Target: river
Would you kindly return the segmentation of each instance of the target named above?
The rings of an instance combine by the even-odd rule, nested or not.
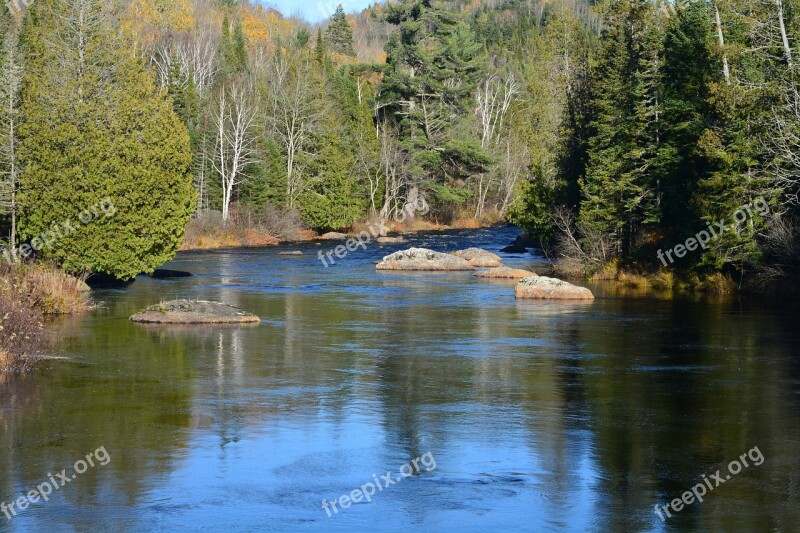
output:
[[[414,244],[447,251],[475,245],[497,251],[517,236],[514,227],[415,236],[408,245],[371,245],[325,269],[316,253],[331,246],[312,243],[259,249],[182,253],[167,267],[192,272],[193,277],[162,280],[140,278],[129,287],[96,291],[99,310],[55,321],[57,359],[47,361],[32,375],[1,384],[0,439],[6,451],[0,459],[0,501],[12,502],[96,450],[94,465],[8,520],[0,513],[0,528],[10,531],[532,531],[800,531],[800,372],[798,308],[761,299],[670,297],[619,290],[610,285],[589,285],[599,298],[590,304],[515,301],[513,284],[479,280],[468,273],[422,274],[375,272],[374,263],[383,255]],[[221,300],[260,315],[262,324],[248,327],[146,327],[129,323],[128,317],[145,306],[177,297]],[[724,481],[662,521],[653,509],[680,497],[720,469]],[[360,502],[354,490],[378,483],[388,472],[394,481]],[[542,257],[506,256],[508,266],[542,265]],[[743,456],[748,465],[727,479],[730,462]],[[303,256],[278,255],[286,250],[303,250]]]

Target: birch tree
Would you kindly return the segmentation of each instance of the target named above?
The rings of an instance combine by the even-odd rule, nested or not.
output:
[[[314,83],[314,74],[310,58],[305,55],[292,56],[281,55],[271,62],[271,67],[265,80],[268,98],[267,131],[272,131],[280,140],[286,160],[287,189],[286,194],[288,207],[292,209],[303,190],[303,159],[312,136],[319,128],[319,122],[325,111],[318,85]]]
[[[517,98],[520,93],[520,86],[513,74],[512,74],[504,77],[493,75],[485,79],[476,92],[476,102],[475,115],[479,120],[481,128],[481,148],[488,152],[494,152],[496,147],[500,145],[507,115],[512,104]],[[481,173],[477,177],[478,187],[475,215],[476,219],[482,216],[488,195],[493,186],[492,174]]]
[[[216,133],[216,153],[212,163],[221,181],[222,193],[222,220],[226,222],[230,219],[230,206],[237,188],[245,181],[247,166],[255,161],[255,147],[253,128],[256,118],[256,110],[250,89],[242,83],[221,88],[216,99],[214,122]]]

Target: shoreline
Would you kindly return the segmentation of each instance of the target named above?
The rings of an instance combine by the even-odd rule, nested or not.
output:
[[[246,249],[314,242],[335,242],[337,239],[324,239],[323,235],[311,230],[300,230],[296,238],[286,238],[282,239],[273,235],[253,229],[242,231],[233,228],[224,234],[201,234],[192,236],[192,240],[197,242],[188,243],[186,238],[179,249],[180,252]],[[393,237],[460,230],[479,229],[499,227],[509,224],[508,222],[488,222],[475,219],[460,219],[449,225],[440,224],[424,220],[418,220],[411,224],[390,224],[386,236]],[[355,223],[349,231],[345,233],[348,237],[356,237],[362,229],[366,229],[370,221],[360,221]]]

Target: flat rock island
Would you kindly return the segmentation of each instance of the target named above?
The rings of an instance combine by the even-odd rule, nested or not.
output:
[[[137,323],[162,324],[244,324],[261,322],[259,317],[232,306],[217,302],[185,300],[174,300],[153,305],[131,317],[130,320]]]

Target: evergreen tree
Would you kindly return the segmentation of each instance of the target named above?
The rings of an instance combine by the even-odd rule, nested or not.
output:
[[[660,142],[660,64],[663,22],[656,3],[646,0],[620,0],[609,5],[602,47],[593,78],[591,137],[589,147],[586,174],[581,184],[583,198],[580,214],[581,221],[586,227],[610,236],[615,242],[619,254],[628,255],[632,253],[642,232],[658,223],[660,216],[660,195],[654,165]]]
[[[329,51],[352,57],[356,56],[353,46],[353,34],[342,6],[340,3],[331,18],[325,33],[326,41]]]
[[[192,201],[189,139],[184,127],[137,57],[129,52],[114,29],[104,1],[41,0],[32,5],[33,15],[24,37],[26,71],[23,77],[19,157],[22,169],[20,203],[22,236],[41,248],[41,253],[72,272],[103,272],[128,280],[142,272],[150,272],[173,257],[182,240]],[[49,245],[42,246],[41,235],[48,235]]]
[[[390,5],[387,20],[398,26],[387,45],[387,71],[379,91],[384,115],[399,125],[403,145],[414,161],[411,171],[415,181],[436,194],[443,204],[462,203],[465,197],[457,183],[462,179],[485,172],[491,160],[469,132],[471,96],[486,67],[482,48],[470,26],[451,11],[428,0],[402,0]]]
[[[658,174],[663,195],[661,205],[662,229],[668,242],[673,242],[682,236],[695,233],[700,222],[696,210],[692,208],[698,182],[707,173],[707,162],[700,149],[699,142],[706,128],[710,126],[713,115],[709,102],[709,86],[719,69],[710,52],[713,38],[709,5],[703,0],[684,0],[677,3],[669,21],[664,43],[662,139],[657,163],[652,170]]]
[[[341,230],[349,227],[365,215],[365,206],[363,198],[359,193],[357,181],[352,173],[354,166],[353,156],[344,144],[342,132],[337,126],[340,122],[336,120],[334,113],[329,113],[324,120],[322,134],[317,139],[317,157],[310,163],[308,171],[312,177],[298,202],[298,207],[305,221],[313,228],[319,230]]]
[[[219,49],[219,55],[222,73],[229,77],[241,74],[247,71],[248,58],[247,55],[247,45],[243,30],[241,18],[237,17],[232,23],[230,18],[226,12],[222,22]]]

